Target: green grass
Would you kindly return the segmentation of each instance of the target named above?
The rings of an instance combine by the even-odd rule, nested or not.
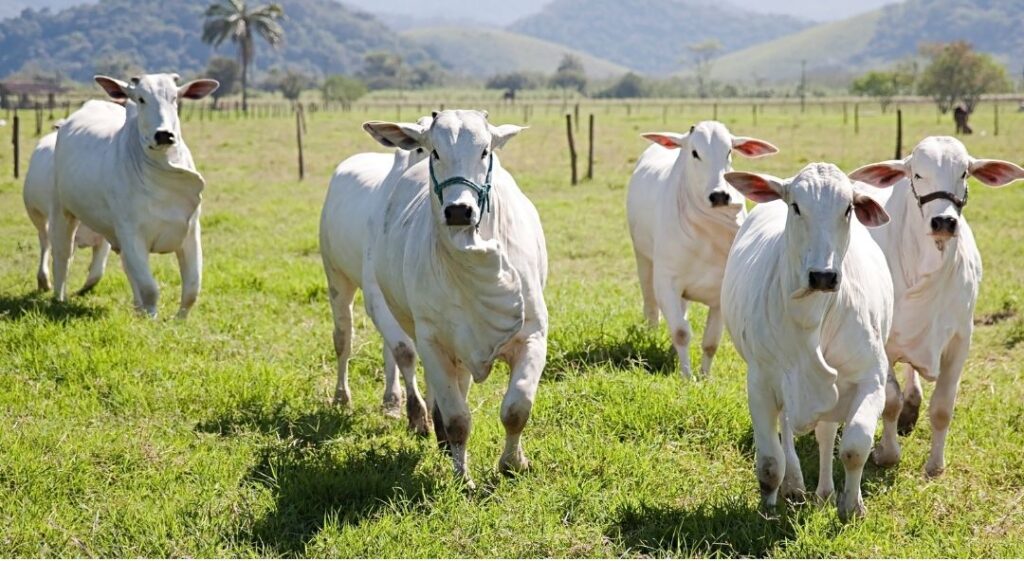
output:
[[[59,305],[35,292],[36,232],[21,209],[20,184],[9,178],[10,150],[0,157],[0,416],[0,556],[373,556],[774,556],[1019,557],[1024,555],[1024,356],[1021,287],[1024,283],[1024,188],[1018,185],[995,191],[974,184],[968,214],[985,258],[986,271],[978,311],[979,322],[949,440],[947,473],[931,482],[922,475],[930,434],[925,421],[904,441],[904,463],[895,469],[866,468],[864,485],[867,519],[840,525],[833,506],[782,508],[770,519],[759,514],[750,422],[745,403],[744,366],[729,343],[722,346],[710,381],[681,383],[665,332],[641,328],[640,298],[624,216],[624,184],[644,144],[639,131],[685,128],[704,115],[672,109],[664,125],[660,109],[598,108],[595,180],[569,187],[563,116],[539,109],[501,157],[540,210],[547,234],[551,274],[546,293],[551,315],[549,362],[523,442],[535,469],[514,479],[501,478],[494,467],[504,439],[498,411],[508,371],[503,366],[469,394],[475,421],[469,450],[478,492],[466,497],[432,440],[414,437],[401,421],[383,417],[380,342],[360,307],[352,368],[354,410],[342,411],[329,406],[335,376],[330,319],[317,245],[317,223],[328,176],[337,162],[355,152],[377,148],[357,124],[394,114],[313,114],[306,143],[307,181],[296,182],[293,119],[186,121],[185,134],[208,183],[204,206],[205,283],[200,302],[187,323],[174,321],[179,285],[173,256],[153,257],[162,293],[159,320],[138,319],[130,309],[130,289],[115,259],[96,293]],[[812,105],[802,116],[797,108],[767,108],[753,127],[749,107],[721,107],[719,116],[738,134],[759,136],[780,145],[781,155],[736,165],[785,176],[809,161],[830,160],[847,169],[892,156],[892,117],[862,109],[859,136],[838,112]],[[975,156],[1019,160],[1024,118],[1003,108],[1000,137],[977,134],[966,141]],[[907,142],[952,128],[922,106],[905,114]],[[806,435],[797,442],[809,486],[817,477],[816,445]],[[975,130],[989,129],[991,104],[974,116]],[[492,122],[519,121],[522,115],[493,108]],[[73,285],[84,281],[84,255],[74,266]],[[699,305],[692,316],[699,336],[704,310]],[[833,475],[841,486],[841,462]]]

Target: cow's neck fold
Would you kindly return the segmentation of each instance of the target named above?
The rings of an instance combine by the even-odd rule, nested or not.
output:
[[[686,161],[685,154],[681,153],[673,169],[670,184],[675,186],[676,207],[681,218],[684,229],[690,228],[690,233],[699,239],[712,243],[721,240],[721,236],[715,236],[719,231],[730,233],[725,248],[727,250],[745,217],[745,208],[741,206],[735,208],[731,206],[726,209],[713,209],[699,190],[695,188],[686,170]]]
[[[902,183],[897,187],[904,187],[892,195],[901,197],[902,209],[901,223],[897,246],[900,258],[899,271],[893,271],[894,275],[902,275],[904,285],[913,292],[920,290],[946,276],[955,269],[961,250],[962,236],[958,235],[947,241],[943,250],[937,248],[933,238],[928,234],[929,228],[924,215],[910,191],[909,183]],[[965,218],[961,217],[961,221],[965,222]]]
[[[129,104],[126,111],[122,149],[128,154],[135,154],[139,156],[127,159],[134,162],[136,170],[143,179],[143,187],[152,189],[156,184],[161,189],[171,190],[194,201],[197,206],[206,183],[203,176],[196,171],[189,152],[179,131],[175,135],[179,140],[177,145],[171,147],[164,151],[155,151],[148,149],[139,132],[137,112],[133,104]],[[144,181],[151,177],[154,181]]]

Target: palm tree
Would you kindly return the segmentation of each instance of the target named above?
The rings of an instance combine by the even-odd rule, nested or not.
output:
[[[242,109],[247,112],[247,79],[248,69],[254,58],[254,36],[259,35],[272,47],[277,47],[281,42],[285,33],[277,21],[284,16],[283,8],[279,4],[273,3],[249,9],[245,0],[217,0],[206,9],[204,15],[206,19],[203,26],[202,41],[217,47],[228,39],[238,45],[241,67]]]

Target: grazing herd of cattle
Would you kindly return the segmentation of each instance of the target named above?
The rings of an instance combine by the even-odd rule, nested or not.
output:
[[[981,277],[981,258],[962,211],[968,200],[968,176],[994,187],[1024,178],[1024,169],[1007,161],[974,159],[956,138],[926,137],[906,159],[870,164],[847,175],[831,163],[810,164],[788,179],[731,170],[732,153],[754,158],[778,152],[768,141],[732,135],[722,123],[699,122],[686,133],[653,133],[628,186],[628,215],[647,322],[657,327],[660,312],[666,319],[684,378],[690,378],[688,302],[708,305],[701,373],[707,377],[724,327],[748,366],[747,391],[756,449],[756,472],[765,505],[805,494],[793,436],[814,430],[819,446],[820,476],[815,494],[824,501],[834,493],[831,462],[839,423],[845,426],[838,452],[847,476],[837,503],[841,519],[864,515],[859,482],[868,456],[885,467],[900,460],[898,436],[914,428],[922,398],[919,376],[937,383],[929,408],[933,440],[925,474],[938,477],[943,471],[945,442],[972,333],[972,317]],[[341,162],[331,180],[320,222],[320,244],[333,315],[338,374],[335,403],[349,404],[348,363],[352,347],[354,294],[362,288],[367,313],[384,338],[385,410],[396,416],[404,400],[411,430],[426,436],[432,428],[441,448],[451,456],[456,474],[472,487],[466,447],[472,424],[467,398],[471,382],[484,382],[499,358],[510,365],[510,380],[499,412],[507,437],[498,465],[502,472],[522,471],[530,465],[520,443],[545,363],[548,319],[543,290],[547,276],[546,246],[538,212],[495,153],[524,128],[489,124],[486,112],[448,110],[408,123],[369,121],[362,128],[394,154],[360,153]],[[177,114],[178,99],[200,99],[219,87],[212,79],[178,85],[178,75],[160,74],[122,81],[100,76],[95,79],[113,101],[89,101],[38,143],[25,181],[25,205],[40,238],[39,289],[50,289],[49,255],[52,242],[54,297],[63,302],[73,246],[94,248],[85,292],[100,282],[110,248],[121,255],[138,310],[155,317],[158,291],[147,261],[151,253],[176,253],[182,276],[181,319],[197,301],[201,281],[200,202],[204,183],[185,144]],[[421,396],[416,381],[416,357],[423,362],[427,392]],[[884,420],[883,436],[871,452],[878,417]],[[902,391],[893,366],[906,364]],[[748,215],[744,198],[758,203]]]

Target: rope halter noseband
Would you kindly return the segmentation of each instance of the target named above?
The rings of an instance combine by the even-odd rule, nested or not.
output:
[[[443,192],[445,188],[455,185],[464,185],[474,190],[477,196],[482,220],[483,213],[487,212],[490,208],[489,198],[492,185],[492,175],[494,159],[493,151],[489,156],[489,161],[485,179],[483,184],[479,184],[465,177],[459,176],[452,177],[442,182],[438,182],[434,172],[433,163],[433,157],[428,156],[428,165],[430,177],[434,193],[438,199],[439,203],[443,203]]]
[[[953,193],[948,191],[937,191],[926,195],[922,197],[918,195],[914,182],[914,178],[910,177],[910,185],[913,195],[917,201],[919,208],[923,210],[923,205],[934,200],[943,199],[950,201],[957,210],[958,215],[962,215],[962,211],[968,201],[969,190],[965,184],[965,193],[962,199],[958,197]]]

